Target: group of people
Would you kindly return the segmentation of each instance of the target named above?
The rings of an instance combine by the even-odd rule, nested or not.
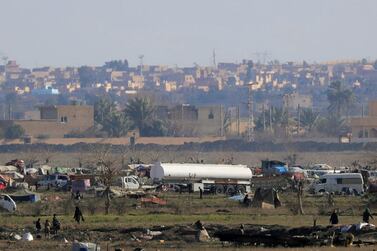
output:
[[[364,223],[369,223],[370,218],[373,219],[374,219],[369,209],[370,208],[366,208],[363,213],[362,219]],[[339,218],[338,214],[336,210],[334,210],[330,217],[329,221],[332,225],[336,225],[339,224]]]
[[[59,230],[61,229],[61,224],[56,215],[57,214],[54,214],[51,223],[48,218],[47,220],[46,218],[44,225],[44,230],[45,238],[50,238],[50,234],[53,233],[51,234],[57,235]],[[77,206],[76,206],[74,214],[74,219],[79,225],[81,221],[85,221],[82,213],[79,207]],[[35,226],[37,234],[40,234],[42,230],[42,225],[41,220],[39,217],[35,223]]]
[[[47,218],[44,224],[44,228],[45,238],[50,238],[51,231],[52,229],[52,233],[56,235],[60,229],[61,227],[60,221],[57,218],[56,214],[53,215],[52,224]],[[40,234],[42,229],[41,219],[39,217],[38,219],[35,223],[37,234]]]

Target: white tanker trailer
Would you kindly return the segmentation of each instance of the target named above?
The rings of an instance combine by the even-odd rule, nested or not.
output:
[[[156,183],[169,184],[174,184],[180,186],[178,187],[187,186],[192,191],[199,191],[200,186],[204,190],[219,193],[223,193],[232,194],[238,191],[243,192],[250,191],[252,172],[246,165],[232,165],[214,164],[168,163],[160,163],[158,162],[153,165],[151,169],[150,176]]]

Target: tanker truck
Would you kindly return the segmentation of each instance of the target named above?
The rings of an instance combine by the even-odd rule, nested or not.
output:
[[[244,165],[234,165],[212,164],[172,163],[161,163],[159,162],[152,165],[150,175],[154,182],[163,185],[175,185],[181,188],[183,187],[187,187],[189,191],[196,192],[201,188],[203,191],[207,191],[215,193],[220,193],[233,194],[237,192],[249,192],[251,183],[252,173],[251,169]]]

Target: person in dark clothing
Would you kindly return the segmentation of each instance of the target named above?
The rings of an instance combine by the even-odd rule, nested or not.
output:
[[[242,223],[240,226],[240,231],[241,235],[244,235],[244,226]]]
[[[41,224],[41,220],[39,217],[35,224],[36,229],[37,233],[40,233],[42,228]]]
[[[200,186],[199,189],[200,199],[204,198],[203,197],[203,190]]]
[[[371,213],[370,212],[369,208],[366,208],[364,212],[363,213],[363,222],[368,223],[369,223],[369,218],[370,218],[374,219]]]
[[[76,200],[80,200],[82,197],[79,191],[77,191],[75,197]]]
[[[339,223],[338,215],[336,211],[337,210],[334,210],[330,217],[330,220],[329,220],[332,225],[335,225]]]
[[[57,234],[58,232],[59,229],[60,231],[60,223],[56,216],[56,214],[53,215],[52,226],[53,234]]]
[[[251,205],[251,201],[248,196],[248,194],[246,194],[243,200],[243,204],[246,206],[250,206]]]
[[[84,218],[81,211],[78,206],[76,206],[74,216],[75,221],[76,221],[79,225],[81,220],[84,221]]]
[[[48,219],[46,219],[45,224],[45,229],[44,227],[45,233],[45,238],[50,238],[50,231],[51,225]]]

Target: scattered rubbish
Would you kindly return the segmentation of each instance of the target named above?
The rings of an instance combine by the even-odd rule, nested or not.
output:
[[[20,240],[23,238],[18,234],[13,234],[12,232],[11,237],[12,237],[16,240]]]
[[[100,251],[100,246],[98,244],[94,243],[88,243],[78,242],[74,241],[72,245],[72,251]]]
[[[206,242],[210,240],[210,237],[207,231],[204,226],[200,220],[194,223],[194,224],[197,230],[196,236],[195,237],[196,241],[201,242]]]
[[[31,233],[29,232],[28,232],[24,233],[24,235],[22,236],[22,240],[27,241],[33,241],[34,239]]]
[[[246,195],[240,194],[239,195],[235,195],[228,198],[231,200],[238,201],[238,202],[242,202],[245,196]]]
[[[145,203],[149,203],[161,205],[166,205],[167,203],[167,201],[159,198],[155,196],[151,196],[153,197],[145,198],[141,198],[141,202],[145,204]]]

